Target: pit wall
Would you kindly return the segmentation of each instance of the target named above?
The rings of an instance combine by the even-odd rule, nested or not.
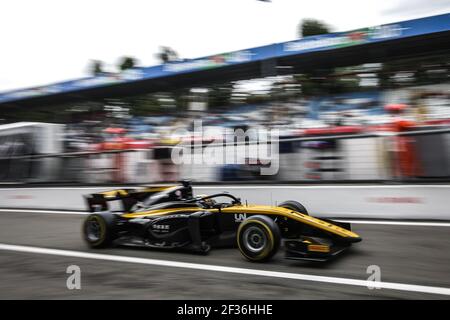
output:
[[[450,195],[450,186],[446,185],[329,185],[314,186],[252,185],[241,186],[237,185],[203,185],[194,187],[194,194],[209,194],[227,191],[241,198],[243,203],[256,204],[276,205],[286,200],[296,200],[304,204],[312,215],[320,217],[330,217],[368,219],[434,220],[450,220],[450,210],[448,206]],[[70,187],[16,188],[0,188],[0,208],[15,208],[82,211],[86,210],[82,195],[112,189],[107,187]]]

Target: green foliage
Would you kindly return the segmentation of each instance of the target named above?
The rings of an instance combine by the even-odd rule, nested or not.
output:
[[[298,35],[300,38],[310,36],[324,34],[330,33],[331,31],[329,27],[324,23],[318,20],[314,19],[303,19],[299,25],[298,31]]]
[[[160,46],[160,50],[156,55],[156,56],[160,61],[161,63],[165,63],[178,60],[180,58],[179,57],[176,51],[171,48],[166,46],[162,46],[161,48]]]
[[[135,58],[127,56],[123,57],[122,57],[118,66],[120,71],[122,71],[133,68],[136,66],[137,62]]]
[[[101,61],[97,60],[92,60],[88,68],[89,70],[89,74],[93,76],[95,76],[99,74],[103,73],[103,64]]]
[[[209,108],[218,108],[225,107],[230,105],[231,96],[233,89],[233,84],[231,83],[225,83],[227,84],[216,85],[208,88],[208,104]]]

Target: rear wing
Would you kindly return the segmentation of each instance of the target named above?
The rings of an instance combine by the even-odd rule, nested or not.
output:
[[[136,203],[142,201],[148,197],[154,194],[165,190],[174,186],[150,186],[139,189],[118,189],[86,195],[84,196],[89,212],[107,211],[105,210],[128,212]],[[119,203],[119,207],[115,206],[115,210],[111,210],[110,202],[115,202],[115,204]]]

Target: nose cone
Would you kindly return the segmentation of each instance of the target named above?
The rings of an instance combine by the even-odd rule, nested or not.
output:
[[[362,240],[362,238],[358,236],[356,237],[351,237],[347,238],[348,241],[352,243],[354,243],[361,242]]]

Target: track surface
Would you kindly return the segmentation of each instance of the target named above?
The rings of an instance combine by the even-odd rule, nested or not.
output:
[[[443,295],[386,289],[370,290],[366,287],[240,274],[119,262],[0,250],[0,299],[200,299],[337,299],[450,299],[450,295]],[[247,262],[236,249],[216,249],[206,256],[150,250],[123,248],[92,250],[85,245],[80,236],[80,228],[84,215],[12,212],[0,212],[0,243],[126,256],[263,270],[364,280],[368,279],[367,266],[378,265],[381,269],[381,281],[437,287],[450,288],[450,226],[421,226],[399,225],[355,224],[353,229],[363,237],[363,242],[356,245],[347,253],[331,262],[322,264],[284,260],[281,253],[268,263],[258,264]],[[68,290],[66,286],[66,268],[70,265],[77,265],[81,268],[82,290]]]

